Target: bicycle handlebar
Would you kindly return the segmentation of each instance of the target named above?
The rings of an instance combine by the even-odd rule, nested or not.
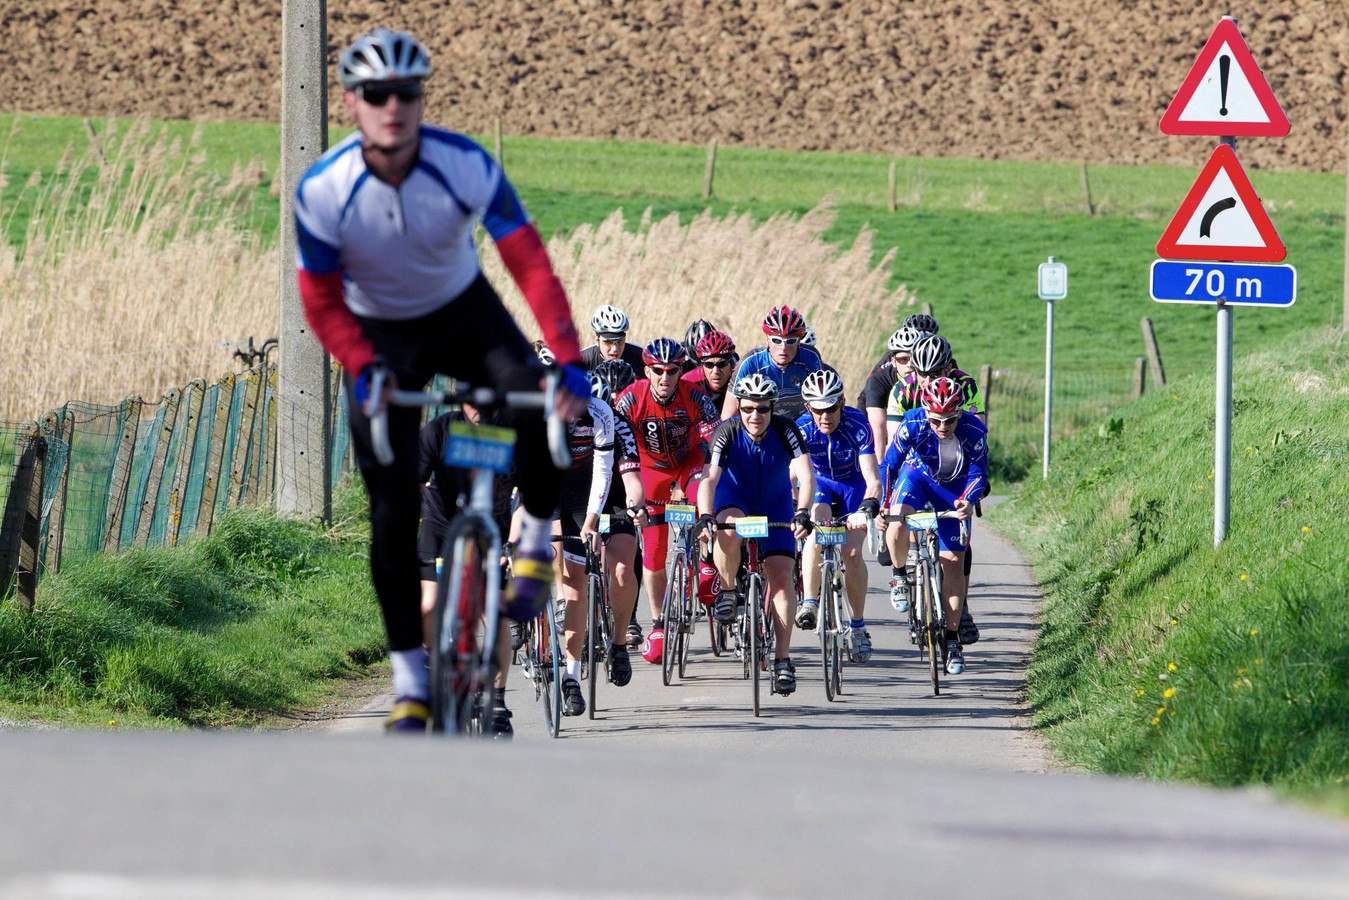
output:
[[[572,459],[566,435],[566,424],[556,410],[555,399],[561,373],[551,369],[545,376],[545,389],[541,391],[509,391],[500,397],[494,389],[467,387],[458,390],[432,392],[397,390],[390,392],[386,404],[380,405],[389,371],[385,366],[376,365],[371,373],[370,395],[363,410],[370,419],[372,444],[377,461],[383,466],[392,465],[394,454],[389,437],[387,409],[388,405],[407,407],[467,404],[482,408],[501,406],[520,409],[543,409],[545,414],[549,452],[556,469],[564,471],[571,467]]]

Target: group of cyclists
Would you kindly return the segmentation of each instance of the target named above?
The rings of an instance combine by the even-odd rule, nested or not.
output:
[[[689,326],[683,340],[658,335],[641,345],[629,341],[630,323],[620,308],[602,305],[589,320],[595,342],[582,350],[567,299],[534,227],[497,162],[470,138],[421,124],[423,85],[431,70],[426,49],[410,35],[381,28],[358,38],[340,57],[340,76],[357,132],[322,156],[302,178],[295,199],[300,295],[315,335],[343,367],[348,416],[358,466],[370,494],[372,578],[388,631],[396,701],[387,724],[395,731],[425,731],[429,715],[423,616],[434,602],[438,544],[467,486],[464,474],[441,463],[450,419],[506,425],[518,433],[513,472],[499,483],[494,512],[514,551],[502,609],[514,623],[537,616],[557,580],[564,629],[563,714],[574,716],[586,711],[579,680],[586,633],[585,566],[587,544],[601,552],[618,639],[604,649],[610,681],[621,688],[632,679],[631,648],[653,663],[662,660],[669,537],[664,508],[676,500],[696,507],[700,562],[696,594],[718,624],[736,622],[741,540],[724,526],[748,515],[787,525],[760,541],[760,560],[773,610],[773,690],[786,696],[797,688],[790,652],[793,627],[815,629],[821,595],[811,530],[825,520],[846,521],[846,587],[853,663],[866,664],[873,653],[865,616],[867,571],[860,554],[868,521],[888,512],[881,562],[892,566],[891,601],[901,613],[909,606],[909,534],[900,517],[928,507],[969,519],[986,490],[986,431],[976,382],[958,368],[932,316],[912,315],[893,333],[853,407],[839,373],[825,363],[802,313],[786,304],[769,310],[762,321],[763,343],[741,354],[732,335],[701,319]],[[371,421],[389,396],[371,385],[419,389],[438,373],[501,391],[538,390],[548,368],[558,373],[557,412],[566,418],[572,464],[564,472],[552,464],[538,412],[458,410],[420,428],[416,410],[386,409],[393,462],[383,466],[372,452]],[[964,671],[963,647],[979,638],[963,599],[969,561],[964,528],[944,518],[938,531],[946,616],[945,667],[952,676]],[[472,234],[481,222],[531,309],[545,339],[531,346],[482,274]],[[493,695],[495,734],[512,733],[502,668]],[[648,598],[651,627],[644,635],[635,615],[640,587]],[[793,573],[799,558],[803,584],[797,604]]]

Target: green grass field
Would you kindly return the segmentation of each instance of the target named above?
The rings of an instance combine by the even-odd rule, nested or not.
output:
[[[1349,540],[1349,437],[1349,344],[1336,330],[1306,331],[1277,350],[1242,355],[1235,377],[1231,527],[1227,542],[1213,550],[1213,376],[1191,376],[1118,411],[1115,422],[1078,433],[1057,449],[1049,482],[1028,479],[1020,495],[992,512],[992,521],[1011,531],[1031,557],[1046,597],[1041,634],[1027,684],[1037,717],[1066,761],[1091,769],[1226,784],[1261,782],[1299,789],[1342,783],[1349,768],[1349,561],[1342,549]]]
[[[875,229],[877,252],[898,248],[893,281],[906,284],[933,305],[963,364],[1035,371],[1042,368],[1044,310],[1034,293],[1036,265],[1052,254],[1070,266],[1070,296],[1057,307],[1057,360],[1065,385],[1074,373],[1107,373],[1122,380],[1143,349],[1138,319],[1150,315],[1156,322],[1168,374],[1180,376],[1212,364],[1213,311],[1152,303],[1147,295],[1147,270],[1156,240],[1207,155],[1197,150],[1193,168],[1102,166],[1090,170],[1099,216],[1084,214],[1077,165],[931,158],[898,160],[901,209],[886,212],[887,157],[727,148],[719,152],[714,201],[700,200],[705,148],[634,143],[570,141],[508,136],[504,143],[507,170],[545,234],[597,221],[620,206],[634,225],[647,207],[657,215],[738,209],[762,216],[784,210],[805,211],[829,195],[837,206],[837,222],[827,237],[846,244],[864,227]],[[1339,323],[1341,306],[1345,178],[1326,174],[1251,172],[1299,269],[1300,299],[1292,310],[1242,310],[1235,321],[1239,349],[1260,348],[1309,326]],[[28,211],[17,198],[34,167],[50,171],[69,144],[79,150],[88,144],[81,119],[23,116],[12,131],[6,155],[7,183],[0,200],[11,238],[20,233]],[[223,174],[257,156],[275,174],[279,129],[271,124],[201,124],[200,145],[210,170]],[[259,188],[255,226],[270,235],[276,229],[276,207],[265,185]],[[170,135],[188,141],[197,125],[184,122],[164,123]],[[894,321],[878,322],[873,339],[878,347]],[[13,129],[16,116],[0,117],[0,128]],[[101,134],[108,124],[98,119],[91,124]]]

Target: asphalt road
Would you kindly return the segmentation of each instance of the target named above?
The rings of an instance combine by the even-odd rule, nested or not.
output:
[[[800,691],[792,698],[770,698],[761,720],[749,714],[749,689],[729,661],[698,650],[685,683],[663,688],[656,667],[641,666],[627,689],[602,686],[599,719],[566,719],[561,739],[548,739],[533,695],[512,690],[519,736],[510,744],[396,740],[376,734],[387,701],[380,700],[327,729],[272,733],[82,733],[0,730],[0,898],[386,898],[651,895],[1021,897],[1349,897],[1349,827],[1276,802],[1265,793],[1220,791],[1056,771],[1018,702],[1037,598],[1029,571],[1011,549],[983,528],[977,538],[973,605],[985,638],[968,652],[969,669],[937,699],[880,591],[870,601],[877,655],[871,665],[846,669],[844,699],[828,704],[818,676],[818,654],[799,636]]]

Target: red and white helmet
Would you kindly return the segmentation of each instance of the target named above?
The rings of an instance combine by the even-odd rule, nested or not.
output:
[[[782,306],[773,309],[768,313],[763,321],[763,332],[770,336],[793,337],[802,337],[806,334],[807,325],[802,315],[796,309],[786,306]]]
[[[735,353],[735,346],[733,340],[725,333],[717,330],[713,330],[704,335],[697,343],[695,356],[700,360],[712,357],[732,357]]]
[[[921,390],[920,401],[923,407],[929,414],[941,417],[949,417],[959,413],[965,401],[963,388],[952,379],[945,377],[940,377],[932,380]]]

